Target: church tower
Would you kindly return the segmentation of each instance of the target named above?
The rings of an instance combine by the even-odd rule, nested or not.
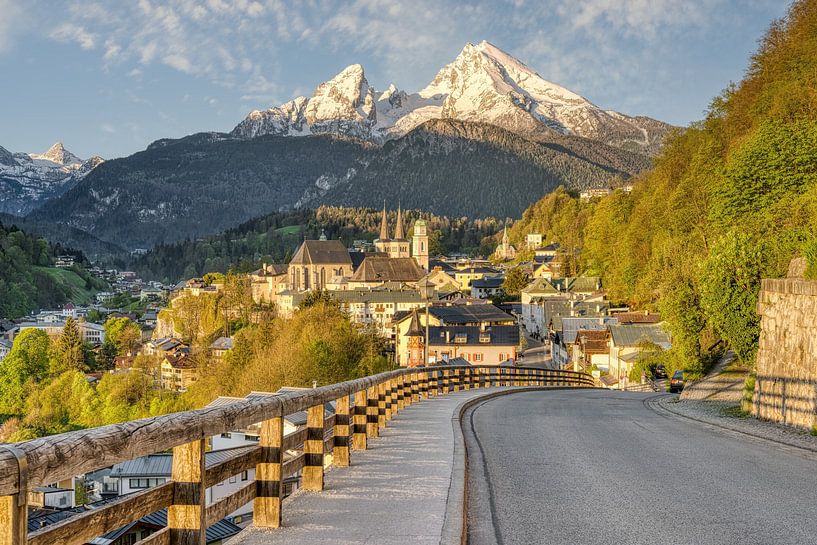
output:
[[[424,270],[429,271],[429,239],[425,220],[417,219],[414,225],[413,237],[412,242],[413,242],[412,255],[419,266],[421,266]]]
[[[395,237],[393,241],[390,257],[406,258],[410,257],[409,242],[405,237],[403,224],[401,207],[398,205],[397,222],[395,233]]]
[[[374,241],[375,247],[378,252],[388,253],[390,242],[386,207],[384,201],[379,237]]]

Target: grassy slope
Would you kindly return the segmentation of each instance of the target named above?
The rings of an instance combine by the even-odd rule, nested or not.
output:
[[[38,267],[36,268],[48,274],[57,282],[70,288],[71,292],[71,301],[76,304],[87,304],[93,301],[96,290],[90,290],[86,288],[85,281],[72,271],[64,269],[45,267]]]

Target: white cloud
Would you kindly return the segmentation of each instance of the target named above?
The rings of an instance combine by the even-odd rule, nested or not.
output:
[[[333,74],[319,74],[304,83],[290,76],[286,85],[280,84],[281,67],[302,55],[330,55],[343,58],[345,62],[364,62],[371,82],[380,86],[394,81],[402,89],[415,90],[426,84],[441,66],[451,61],[465,43],[488,39],[515,55],[548,78],[587,95],[626,81],[635,74],[656,71],[675,38],[713,28],[713,21],[736,15],[735,3],[747,0],[473,0],[467,3],[456,0],[146,0],[125,2],[114,0],[91,0],[74,2],[62,11],[55,10],[50,37],[100,51],[106,68],[119,66],[136,79],[151,65],[162,65],[236,91],[242,101],[293,96],[293,88]],[[13,12],[22,0],[0,0],[0,13]],[[6,17],[0,19],[0,52],[4,46],[4,28],[10,27]],[[780,0],[750,0],[765,5]]]
[[[88,31],[84,27],[69,23],[65,23],[58,26],[51,32],[50,37],[61,42],[75,42],[83,49],[89,50],[94,48],[96,40],[95,35]]]

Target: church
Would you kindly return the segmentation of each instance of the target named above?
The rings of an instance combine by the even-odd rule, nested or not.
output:
[[[398,206],[397,221],[394,238],[390,238],[387,212],[384,204],[381,221],[379,237],[374,242],[376,251],[390,258],[408,258],[413,257],[416,263],[425,271],[429,271],[429,240],[426,223],[421,218],[415,221],[411,245],[405,236],[401,210]]]

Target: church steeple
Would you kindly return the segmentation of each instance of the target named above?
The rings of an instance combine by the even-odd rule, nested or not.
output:
[[[397,222],[395,234],[395,240],[402,240],[405,238],[402,218],[401,207],[398,205]]]
[[[389,240],[389,234],[387,217],[386,206],[384,201],[384,207],[383,207],[381,223],[380,230],[379,240],[384,241]]]

